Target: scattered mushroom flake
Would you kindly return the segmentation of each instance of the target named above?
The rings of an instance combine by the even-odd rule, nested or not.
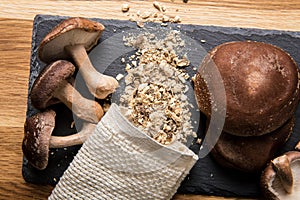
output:
[[[164,4],[160,2],[154,1],[153,3],[153,7],[151,7],[145,10],[139,10],[135,11],[134,9],[129,11],[130,7],[128,4],[123,4],[121,8],[122,13],[127,13],[126,15],[128,16],[130,21],[132,21],[136,22],[136,23],[139,28],[143,28],[145,24],[143,23],[148,22],[160,22],[162,27],[163,26],[168,26],[168,22],[171,23],[181,23],[181,17],[177,15],[175,16],[170,13],[171,12],[170,10],[169,15],[167,12],[167,8]],[[174,11],[178,12],[178,8]]]
[[[123,4],[121,9],[123,13],[124,12],[128,12],[130,8],[129,4],[125,4],[127,3]]]
[[[189,88],[186,80],[190,78],[183,68],[189,66],[189,61],[186,55],[180,57],[177,53],[182,54],[184,43],[179,34],[180,32],[172,30],[163,39],[157,39],[156,35],[146,32],[137,36],[131,35],[124,37],[124,41],[125,45],[134,47],[138,50],[133,56],[129,56],[129,63],[125,64],[126,70],[128,74],[125,77],[125,91],[120,100],[122,106],[128,109],[126,116],[131,122],[154,139],[162,144],[169,144],[176,140],[185,143],[189,136],[195,136],[191,120],[191,113],[189,109],[193,107],[189,102],[186,94]]]
[[[156,1],[154,1],[153,4],[154,7],[158,10],[162,12],[165,12],[166,10],[166,9],[165,5],[162,4]]]

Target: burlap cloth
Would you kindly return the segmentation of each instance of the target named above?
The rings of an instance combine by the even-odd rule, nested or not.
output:
[[[68,168],[64,173],[49,198],[50,200],[57,199],[128,199],[132,200],[137,199],[171,199],[176,192],[181,182],[186,176],[198,158],[194,153],[181,143],[176,142],[168,146],[161,145],[136,128],[123,116],[119,107],[114,103],[109,110],[98,124],[94,132],[83,145]]]

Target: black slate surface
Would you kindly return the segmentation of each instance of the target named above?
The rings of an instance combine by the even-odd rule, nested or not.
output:
[[[180,193],[206,194],[210,195],[255,197],[261,195],[258,186],[259,174],[246,174],[222,168],[208,155],[198,161],[182,184],[178,191]],[[147,23],[145,27],[154,27],[167,30],[171,29],[180,30],[182,34],[192,39],[200,45],[207,51],[224,42],[242,40],[252,40],[266,42],[280,47],[289,53],[299,65],[300,61],[300,32],[294,32],[239,28],[190,25],[186,25],[180,24],[179,28],[177,24],[172,24],[165,28],[161,28],[159,24],[151,23]],[[40,171],[35,169],[27,162],[26,158],[23,159],[23,167],[22,171],[24,179],[28,182],[38,184],[48,184],[55,185],[76,154],[80,146],[50,150],[49,165],[45,170]],[[32,50],[30,66],[29,92],[34,81],[40,72],[46,65],[37,58],[37,50],[39,44],[43,37],[58,23],[67,17],[55,16],[38,15],[34,20],[32,38]],[[52,135],[67,135],[76,132],[76,127],[71,127],[72,120],[76,120],[70,111],[63,105],[58,105],[51,107],[57,112],[56,127]],[[99,42],[101,43],[115,34],[137,29],[135,22],[114,20],[92,19],[102,23],[106,28]],[[300,110],[298,109],[296,113],[296,124],[292,135],[288,142],[278,153],[284,152],[292,149],[300,138]],[[117,58],[104,73],[115,75],[119,73],[120,70],[125,68]],[[32,107],[28,97],[28,102],[27,117],[39,111]],[[200,146],[195,144],[189,147],[196,153],[198,153]],[[194,63],[195,66],[200,63],[203,55],[201,54],[199,58],[199,63]],[[201,136],[203,128],[197,133]],[[89,97],[88,93],[83,95]],[[205,43],[200,42],[205,39]],[[86,90],[85,85],[82,90]],[[276,87],[275,81],[273,86]]]

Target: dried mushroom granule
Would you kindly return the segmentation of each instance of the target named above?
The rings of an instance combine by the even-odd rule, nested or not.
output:
[[[146,22],[160,22],[162,27],[163,26],[168,26],[168,23],[180,23],[181,21],[181,17],[177,15],[171,15],[166,12],[167,11],[167,7],[163,4],[159,2],[155,1],[153,3],[153,9],[152,7],[147,9],[148,10],[139,10],[128,13],[127,16],[128,16],[130,21],[132,21],[136,22],[139,28],[143,28]],[[121,9],[123,13],[127,13],[129,10],[130,6],[127,4],[123,4]],[[177,12],[178,10],[179,9],[174,10]]]
[[[134,124],[150,133],[150,136],[159,142],[165,144],[169,144],[176,139],[176,135],[182,130],[182,108],[178,99],[174,98],[173,92],[162,85],[151,83],[144,83],[139,85],[137,89],[134,90],[129,103],[130,112],[128,117]]]
[[[187,82],[189,75],[185,72],[184,67],[189,66],[189,61],[186,55],[178,56],[178,52],[182,53],[185,45],[184,41],[181,39],[178,31],[172,31],[163,38],[158,40],[154,34],[148,33],[144,33],[137,36],[132,36],[124,37],[124,43],[137,49],[136,53],[128,57],[129,62],[124,65],[128,74],[125,77],[125,90],[120,99],[121,106],[127,107],[128,111],[126,115],[130,121],[157,141],[163,144],[169,144],[176,140],[186,143],[187,137],[192,136],[196,137],[196,133],[193,130],[190,108],[194,107],[188,100],[187,93],[189,89]]]

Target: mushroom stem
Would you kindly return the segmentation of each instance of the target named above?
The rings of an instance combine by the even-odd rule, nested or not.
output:
[[[281,155],[283,156],[278,157],[273,160],[272,159],[272,164],[275,171],[276,171],[281,182],[283,187],[287,193],[291,194],[292,193],[293,185],[293,177],[289,159],[288,158],[286,155]]]
[[[85,141],[87,140],[87,139],[94,130],[96,125],[94,124],[88,123],[84,123],[83,127],[81,131],[75,134],[70,135],[66,136],[52,136],[50,137],[49,146],[51,148],[59,148],[72,146],[81,144]]]
[[[98,123],[103,115],[104,113],[102,107],[96,102],[85,98],[81,96],[81,95],[71,84],[66,81],[64,81],[61,87],[57,88],[53,96],[60,100],[61,101],[78,117],[86,121],[93,123]]]
[[[296,150],[300,151],[300,140],[295,147]]]
[[[109,76],[102,74],[95,69],[92,64],[88,56],[85,48],[84,45],[69,45],[71,46],[66,46],[65,48],[69,55],[71,56],[78,67],[80,72],[82,75],[90,92],[97,98],[102,99],[106,98],[109,94],[113,93],[115,90],[119,85],[117,80],[110,76]]]

